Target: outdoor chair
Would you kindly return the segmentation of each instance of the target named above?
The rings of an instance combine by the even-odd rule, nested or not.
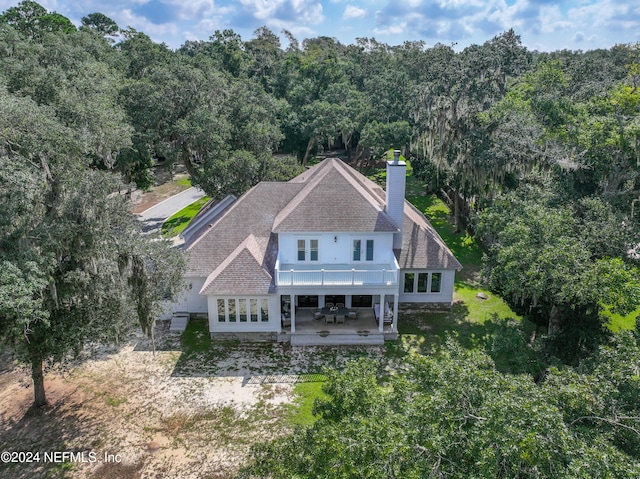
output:
[[[348,318],[351,320],[353,320],[357,319],[357,311],[355,310],[350,310],[348,314]]]
[[[340,308],[344,308],[345,306],[345,304],[343,303],[336,303],[336,307]]]
[[[323,315],[322,315],[321,311],[318,310],[314,310],[313,312],[315,321],[316,320],[320,320],[321,319]]]
[[[336,323],[339,324],[345,324],[345,316],[343,315],[336,315]]]
[[[326,302],[325,305],[326,308],[329,308],[334,307],[334,303],[332,302]]]
[[[334,315],[332,314],[327,314],[329,315],[325,315],[325,322],[326,324],[330,323],[334,323]]]

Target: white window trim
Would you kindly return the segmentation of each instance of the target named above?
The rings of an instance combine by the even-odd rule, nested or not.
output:
[[[217,323],[228,323],[235,324],[239,323],[256,324],[269,322],[268,316],[269,312],[267,308],[266,315],[267,313],[266,320],[262,317],[262,301],[266,299],[266,306],[269,307],[268,299],[260,296],[245,296],[237,297],[219,297],[216,299],[217,317]],[[251,321],[251,313],[250,308],[252,299],[255,299],[257,303],[257,321]],[[240,310],[241,308],[240,301],[243,301],[246,306],[246,321],[240,321]],[[235,303],[235,321],[230,321],[230,314],[229,303],[232,299]],[[218,300],[223,300],[224,316],[224,320],[220,320],[220,312],[218,308]]]
[[[442,292],[444,275],[444,271],[438,270],[402,270],[402,281],[401,290],[402,294],[407,294],[434,295],[441,294]],[[418,292],[418,274],[426,274],[428,275],[427,279],[426,292]],[[409,292],[405,290],[405,274],[414,274],[414,278],[413,291]],[[440,290],[436,292],[431,291],[432,278],[434,273],[440,274]]]
[[[351,263],[375,263],[375,239],[368,237],[360,238],[362,237],[351,237],[350,253],[350,257]],[[357,260],[353,258],[354,252],[354,245],[355,241],[361,241],[360,252],[360,259]],[[373,241],[373,254],[372,259],[368,260],[366,259],[367,249],[367,241]]]
[[[295,237],[295,255],[296,263],[305,264],[303,263],[319,264],[320,260],[321,240],[317,237]],[[317,241],[318,247],[317,249],[318,257],[315,261],[311,259],[311,241],[313,240]],[[299,250],[298,243],[300,241],[304,241],[305,247],[305,259],[303,260],[298,259],[298,254]]]

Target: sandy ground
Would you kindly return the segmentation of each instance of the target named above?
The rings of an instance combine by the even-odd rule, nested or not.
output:
[[[178,180],[189,176],[183,173],[173,175],[173,181],[169,181],[154,187],[149,192],[143,192],[137,189],[133,194],[131,199],[133,212],[138,214],[152,207],[166,199],[189,188],[191,186],[178,184],[175,180]]]
[[[338,366],[358,351],[337,349],[297,348],[276,344],[252,345],[223,345],[198,357],[183,358],[178,337],[161,331],[157,340],[160,349],[154,355],[147,340],[138,335],[119,350],[97,349],[92,358],[68,368],[68,372],[47,372],[45,385],[50,406],[38,411],[30,410],[33,394],[28,372],[0,360],[0,451],[28,451],[41,453],[41,462],[0,464],[0,477],[23,478],[52,477],[105,479],[110,478],[229,478],[246,462],[251,444],[286,433],[287,404],[291,403],[293,387],[305,371],[317,371],[324,365]],[[78,454],[73,460],[43,461],[44,453],[57,451]],[[382,355],[382,349],[369,348],[367,354]]]

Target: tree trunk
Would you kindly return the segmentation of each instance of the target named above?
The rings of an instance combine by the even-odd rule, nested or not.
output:
[[[454,212],[454,232],[459,234],[460,230],[460,214],[459,197],[458,193],[456,190],[452,190],[454,196],[453,200]]]
[[[562,310],[554,304],[551,310],[549,319],[548,334],[551,335],[557,334],[560,331],[562,322]]]
[[[304,157],[302,161],[302,166],[306,166],[310,153],[314,145],[316,140],[315,137],[311,137],[308,143],[308,144]]]
[[[43,366],[43,362],[41,358],[37,356],[32,356],[31,362],[32,368],[32,377],[34,388],[34,406],[38,407],[45,406],[47,403],[44,386]]]

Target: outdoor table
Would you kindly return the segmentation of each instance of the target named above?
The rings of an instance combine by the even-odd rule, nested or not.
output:
[[[335,315],[342,315],[348,319],[349,309],[345,307],[336,308],[338,307],[322,307],[321,312],[325,317],[329,317],[331,321],[335,322]]]

